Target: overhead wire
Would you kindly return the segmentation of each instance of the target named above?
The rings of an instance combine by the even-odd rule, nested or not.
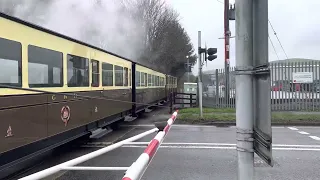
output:
[[[268,36],[268,37],[270,41],[274,51],[278,59],[279,61],[280,59],[274,45],[269,35]]]
[[[279,38],[272,24],[271,23],[271,22],[268,18],[268,21],[273,31],[273,32],[277,39],[287,59],[288,59],[287,53],[285,51]]]
[[[223,4],[225,3],[218,0],[215,0],[218,2]]]

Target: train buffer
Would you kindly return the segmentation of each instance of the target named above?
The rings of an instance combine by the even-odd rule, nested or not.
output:
[[[109,170],[125,171],[125,174],[122,180],[140,180],[159,148],[161,144],[170,130],[172,125],[176,119],[178,114],[178,109],[172,115],[166,122],[155,122],[156,128],[152,129],[119,142],[95,151],[84,155],[79,157],[46,169],[19,179],[22,180],[36,180],[44,178],[52,175],[60,171],[70,170],[80,170],[103,171],[111,171]],[[81,163],[102,155],[110,151],[120,147],[124,145],[142,138],[146,136],[157,132],[156,136],[150,141],[148,145],[145,149],[143,153],[139,156],[137,160],[128,167],[95,167],[75,166]]]

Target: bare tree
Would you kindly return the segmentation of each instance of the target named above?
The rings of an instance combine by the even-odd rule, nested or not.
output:
[[[188,35],[179,22],[179,14],[171,8],[166,6],[164,2],[160,0],[122,0],[121,3],[124,8],[131,16],[135,20],[141,24],[141,26],[145,28],[144,46],[144,50],[140,57],[140,61],[147,63],[163,71],[180,77],[186,72],[185,64],[187,55],[191,63],[195,63],[196,57],[193,55],[194,51],[193,46]]]

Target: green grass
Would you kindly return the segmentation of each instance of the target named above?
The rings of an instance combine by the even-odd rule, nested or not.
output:
[[[205,122],[211,121],[228,122],[233,122],[236,120],[235,109],[225,108],[218,109],[216,108],[204,108],[203,111],[203,118],[202,120],[199,116],[199,109],[197,108],[191,108],[187,109],[181,109],[178,114],[179,114],[178,120],[186,122],[188,123]],[[298,114],[290,112],[272,112],[272,122],[283,122],[281,123],[290,122],[320,122],[320,114]]]

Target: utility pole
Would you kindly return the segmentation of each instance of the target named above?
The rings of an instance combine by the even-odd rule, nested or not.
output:
[[[253,180],[254,170],[253,166],[254,162],[253,131],[254,120],[253,87],[253,17],[253,0],[241,0],[239,1],[235,1],[236,5],[235,11],[236,15],[236,65],[236,119],[237,133],[236,137],[237,141],[238,173],[238,180]]]
[[[200,52],[201,46],[201,31],[198,31],[198,63],[199,67],[198,78],[198,92],[199,102],[200,118],[203,118],[202,105],[202,65],[201,50]]]
[[[230,45],[229,46],[230,36],[231,34],[229,28],[229,0],[224,0],[224,31],[225,49],[225,101],[226,105],[229,99],[229,63]]]
[[[187,60],[187,79],[188,81],[186,82],[190,82],[190,73],[191,65],[189,63],[189,56],[186,56]]]

